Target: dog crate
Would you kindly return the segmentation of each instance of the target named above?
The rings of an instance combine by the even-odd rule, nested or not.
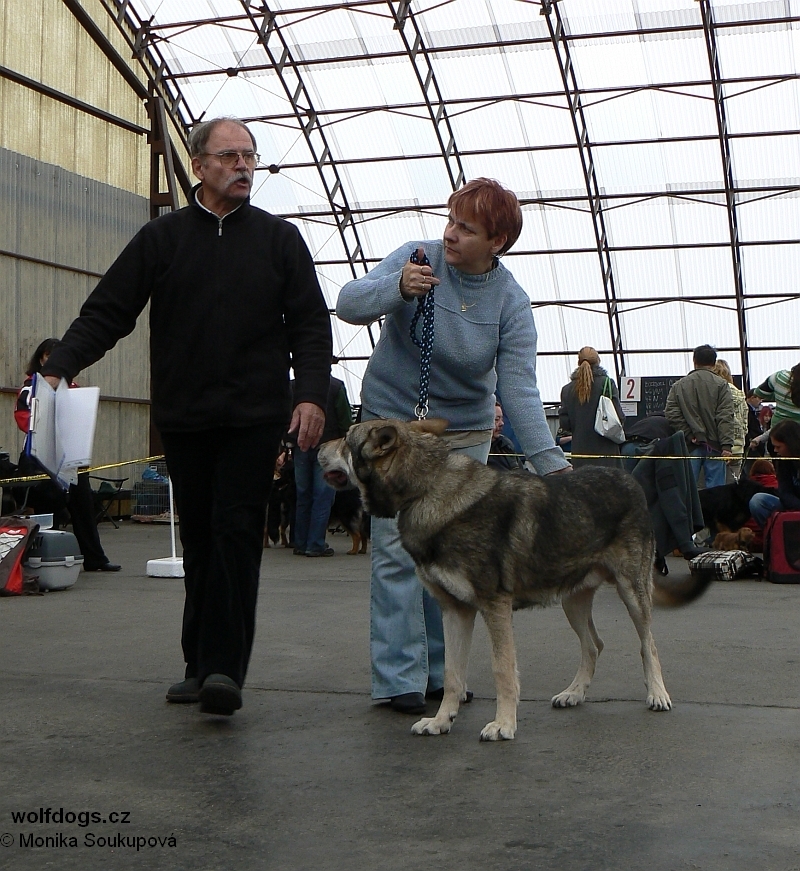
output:
[[[163,460],[147,464],[139,464],[136,468],[134,482],[131,491],[131,520],[139,522],[170,522],[170,505],[168,475],[166,464]]]

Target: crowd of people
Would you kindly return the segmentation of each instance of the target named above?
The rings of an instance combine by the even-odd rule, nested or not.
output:
[[[274,478],[286,470],[290,442],[297,501],[291,532],[295,555],[332,556],[325,535],[334,491],[325,487],[317,459],[319,442],[346,433],[352,415],[343,383],[330,375],[332,348],[330,317],[308,249],[297,228],[249,202],[258,153],[252,131],[238,119],[218,118],[196,125],[189,139],[192,169],[199,182],[191,191],[189,206],[146,223],[107,271],[62,339],[37,349],[30,366],[56,387],[62,378],[69,382],[134,329],[139,312],[150,302],[152,413],[163,442],[180,520],[186,592],[181,639],[186,671],[165,696],[170,703],[199,703],[203,712],[229,715],[239,708],[255,631],[255,612],[268,499]],[[775,509],[800,507],[800,366],[773,374],[747,395],[734,386],[729,367],[708,344],[694,349],[694,369],[671,387],[662,418],[631,427],[624,445],[597,430],[597,412],[604,396],[620,422],[625,418],[617,389],[593,347],[581,348],[573,374],[562,390],[557,443],[547,423],[536,377],[537,334],[529,296],[501,260],[520,237],[523,218],[517,196],[496,181],[479,177],[451,194],[441,239],[407,240],[366,274],[343,285],[335,308],[339,319],[362,326],[382,318],[381,337],[366,367],[361,396],[361,419],[430,417],[448,420],[448,449],[511,473],[560,474],[584,463],[618,465],[662,439],[683,438],[693,473],[708,488],[720,486],[748,449],[769,446],[776,456],[796,458],[777,464],[778,493],[753,500],[752,515],[761,523]],[[424,713],[426,700],[443,696],[444,642],[440,607],[421,586],[394,519],[373,518],[370,597],[370,654],[373,699],[386,700],[397,713]],[[116,571],[99,546],[95,529],[85,541],[92,568]],[[78,533],[81,483],[68,497]],[[769,430],[758,410],[763,400],[776,403]],[[24,429],[24,394],[17,409]],[[514,441],[502,433],[507,418]]]

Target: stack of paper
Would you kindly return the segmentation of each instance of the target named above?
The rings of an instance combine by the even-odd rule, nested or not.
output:
[[[99,387],[70,388],[66,380],[62,379],[57,389],[53,389],[42,375],[34,374],[30,407],[31,414],[26,450],[65,489],[77,482],[77,469],[90,465],[99,399]]]

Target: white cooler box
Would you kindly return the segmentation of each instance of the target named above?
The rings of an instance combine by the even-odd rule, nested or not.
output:
[[[40,530],[35,537],[34,542],[25,562],[25,567],[28,572],[37,576],[40,590],[64,590],[74,585],[82,568],[84,559],[80,552],[76,537],[70,532],[59,530]]]

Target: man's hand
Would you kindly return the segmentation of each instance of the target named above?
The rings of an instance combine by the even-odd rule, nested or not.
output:
[[[732,451],[726,449],[722,449],[724,450],[721,450],[721,456],[724,457],[729,458],[733,456]]]
[[[297,444],[300,450],[306,451],[317,446],[323,431],[325,420],[325,411],[314,403],[304,402],[296,406],[293,413],[289,429],[289,434],[296,435]]]
[[[61,379],[55,376],[44,376],[47,382],[53,389],[57,389],[60,383]]]

